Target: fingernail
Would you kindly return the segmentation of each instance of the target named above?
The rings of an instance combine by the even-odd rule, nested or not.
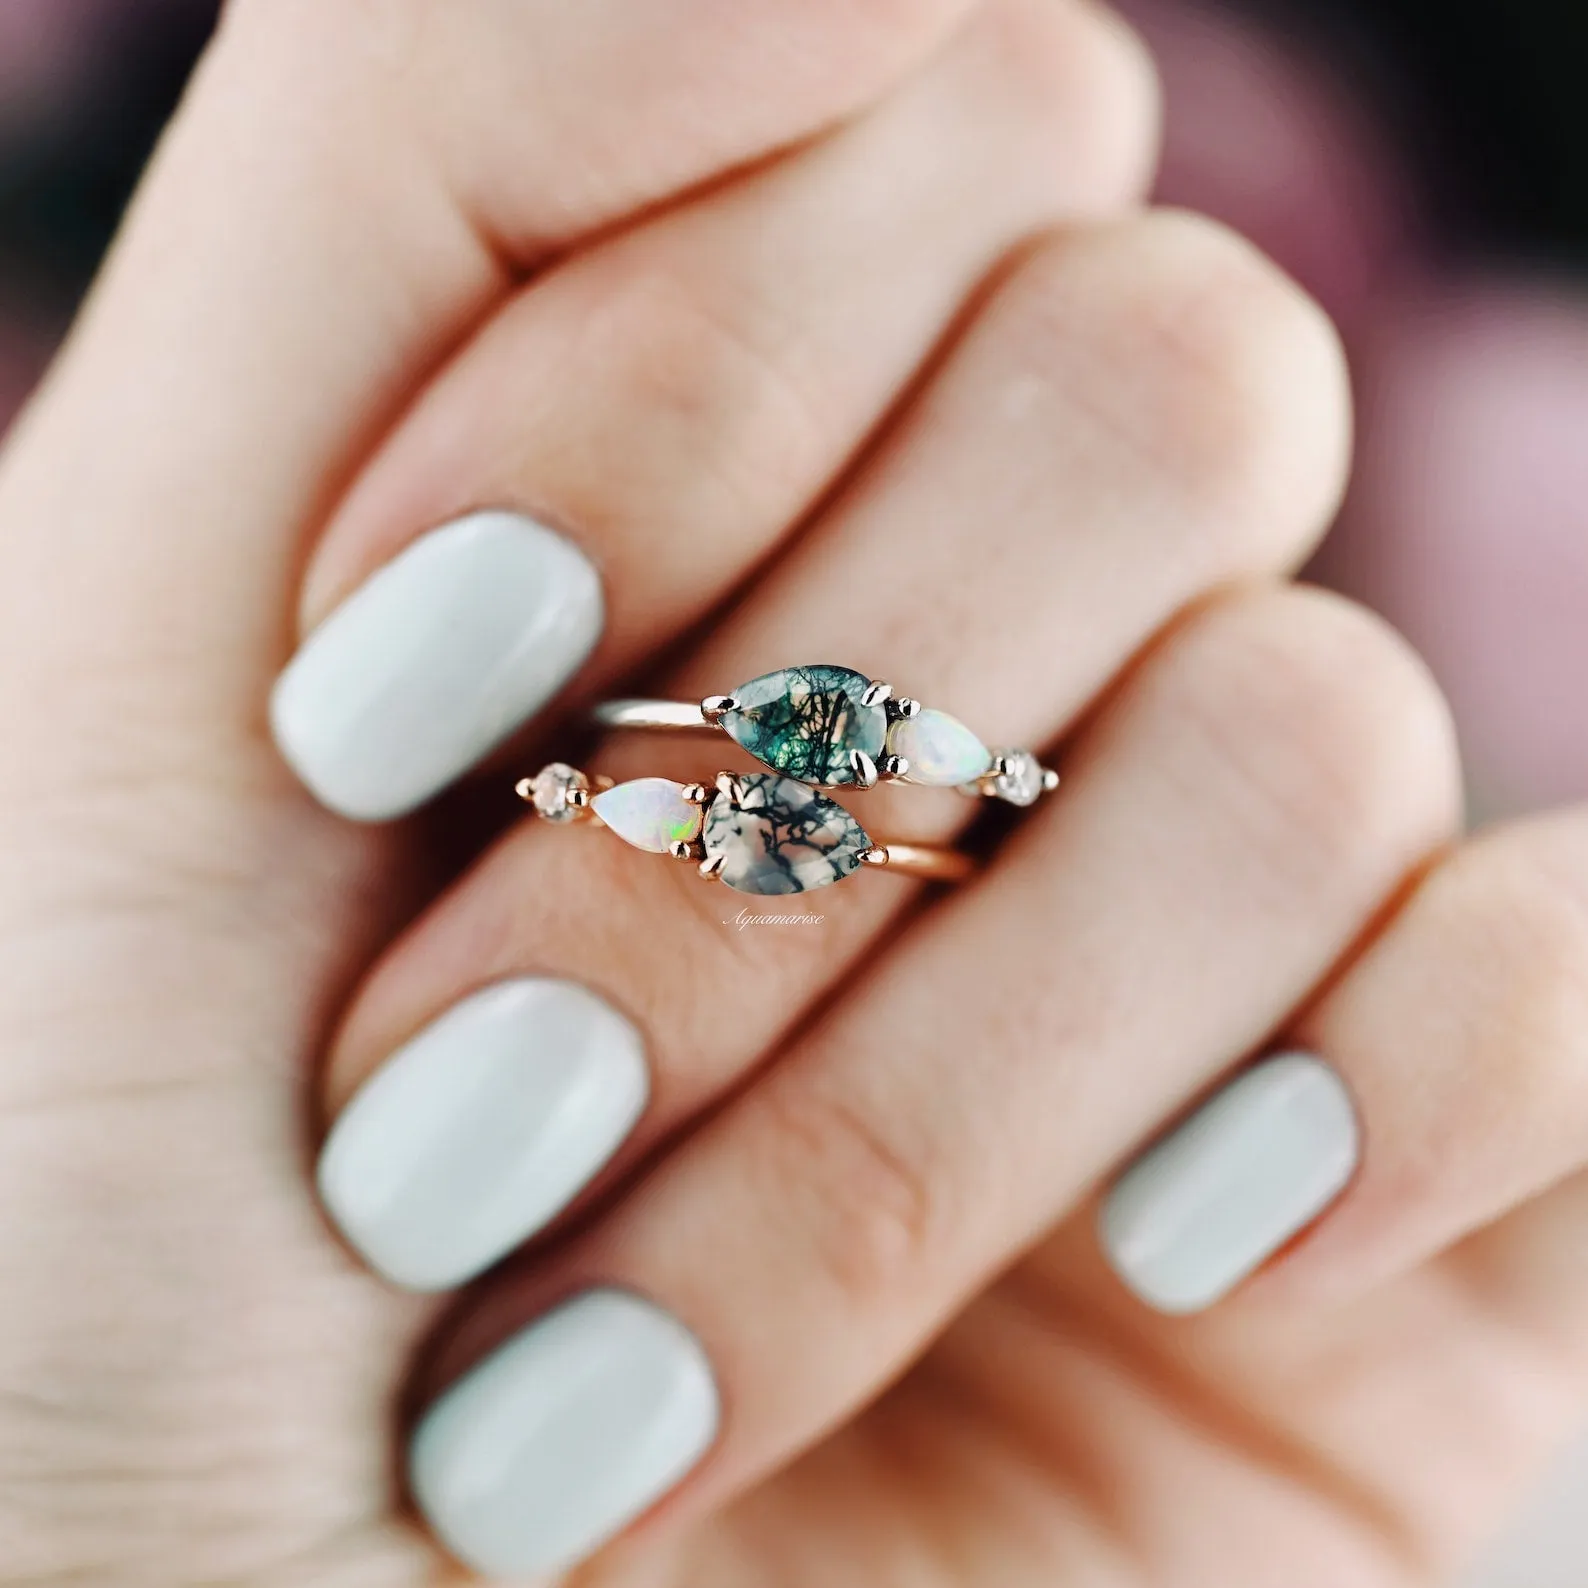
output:
[[[602,630],[603,602],[596,569],[569,540],[533,521],[504,511],[479,512],[429,532],[376,572],[312,632],[276,682],[269,707],[277,748],[302,781],[324,805],[355,820],[383,821],[413,810],[464,772],[552,698],[588,655]]]
[[[568,981],[525,977],[492,985],[457,1004],[396,1051],[358,1090],[335,1122],[320,1155],[316,1179],[322,1201],[337,1226],[372,1267],[397,1285],[424,1292],[452,1287],[477,1274],[539,1230],[577,1195],[625,1139],[646,1106],[648,1075],[641,1037],[627,1020],[589,990]]]
[[[1099,1223],[1103,1249],[1120,1278],[1146,1303],[1166,1313],[1191,1313],[1215,1303],[1327,1208],[1350,1181],[1359,1157],[1359,1130],[1351,1098],[1335,1071],[1311,1054],[1291,1053],[1270,1058],[1232,1081],[1176,1129],[1145,1152],[1118,1179],[1103,1201]]]
[[[628,1292],[602,1288],[586,1292],[546,1315],[505,1344],[451,1388],[421,1421],[410,1446],[409,1477],[419,1507],[442,1542],[464,1563],[488,1577],[555,1572],[583,1559],[683,1479],[716,1437],[720,1406],[710,1365],[695,1337],[670,1314]]]

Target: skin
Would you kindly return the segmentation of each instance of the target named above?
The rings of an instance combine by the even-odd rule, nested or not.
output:
[[[1346,382],[1327,322],[1269,264],[1205,221],[1137,212],[1155,136],[1151,71],[1117,23],[1059,0],[766,0],[353,6],[263,0],[233,6],[72,341],[0,461],[0,1295],[0,1581],[376,1585],[460,1580],[393,1492],[394,1418],[582,1279],[616,1279],[658,1297],[704,1340],[727,1401],[722,1439],[690,1480],[573,1580],[602,1588],[829,1583],[1394,1588],[1431,1579],[1507,1506],[1583,1406],[1588,824],[1572,812],[1461,841],[1457,766],[1444,705],[1406,645],[1358,608],[1283,584],[1331,516],[1347,458]],[[721,896],[676,867],[530,825],[494,838],[460,807],[435,824],[360,830],[314,807],[269,746],[263,702],[295,638],[409,537],[479,501],[527,504],[565,526],[604,568],[611,618],[565,709],[625,676],[699,696],[786,659],[834,654],[1015,742],[1065,741],[1066,790],[1019,826],[976,885],[933,903],[886,875],[832,890],[822,932],[727,931]],[[576,976],[640,1020],[655,1074],[647,1119],[572,1221],[456,1298],[403,1297],[364,1274],[317,1214],[308,1179],[317,1132],[396,1043],[475,985],[523,969]],[[1097,1187],[1186,1104],[1278,1038],[1325,1052],[1356,1095],[1368,1144],[1360,1175],[1336,1207],[1241,1293],[1195,1320],[1151,1316],[1103,1268],[1090,1221]],[[964,803],[876,790],[876,812],[949,836]]]

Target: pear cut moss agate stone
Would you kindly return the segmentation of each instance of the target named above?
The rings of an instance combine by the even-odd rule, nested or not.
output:
[[[707,858],[722,857],[721,879],[738,892],[755,895],[794,894],[825,886],[852,874],[861,864],[861,854],[871,846],[869,837],[845,808],[795,780],[764,773],[741,775],[742,797],[736,806],[720,791],[708,806],[701,834]]]
[[[820,665],[783,669],[757,678],[731,691],[738,705],[721,716],[721,726],[751,755],[774,770],[801,781],[824,786],[848,785],[856,781],[850,758],[855,749],[876,760],[882,755],[889,723],[884,705],[862,705],[870,680],[851,669]]]
[[[650,852],[669,853],[673,843],[694,840],[701,826],[701,809],[683,799],[683,785],[663,778],[649,777],[623,782],[595,796],[590,803],[594,812],[609,829],[634,847]]]
[[[973,782],[991,768],[991,754],[975,734],[950,715],[929,708],[893,722],[889,737],[889,751],[909,763],[903,781],[933,787],[954,787]]]

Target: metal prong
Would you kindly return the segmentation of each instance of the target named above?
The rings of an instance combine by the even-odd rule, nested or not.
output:
[[[1042,785],[1045,792],[1051,792],[1057,789],[1060,783],[1060,775],[1056,770],[1049,768],[1043,770]]]
[[[694,805],[705,805],[711,797],[713,791],[705,785],[698,783],[693,783],[685,786],[682,791],[682,797],[685,802]]]
[[[1003,777],[1009,775],[1013,766],[1012,758],[1004,754],[998,754],[993,759],[991,770],[989,774],[984,774],[983,781],[989,781],[994,777]]]
[[[884,780],[896,780],[904,778],[910,769],[907,758],[896,755],[887,755],[879,765],[879,777]]]
[[[718,880],[721,871],[725,863],[725,856],[720,854],[708,857],[700,862],[698,869],[699,874],[704,880],[711,881]]]
[[[712,695],[704,698],[699,705],[702,715],[708,723],[716,724],[724,713],[738,708],[738,701],[732,695]]]
[[[876,762],[864,752],[857,749],[850,752],[850,764],[855,783],[862,788],[871,788],[878,782],[879,772]]]
[[[745,792],[744,786],[732,772],[723,771],[718,773],[714,781],[716,790],[723,794],[732,806],[737,807],[742,802]]]
[[[859,858],[862,863],[874,867],[882,867],[888,864],[890,856],[886,846],[872,846],[861,852]]]
[[[589,788],[573,787],[566,790],[564,797],[566,804],[576,810],[583,811],[588,808],[591,796]]]
[[[892,686],[888,683],[877,681],[870,684],[863,693],[861,699],[861,705],[868,707],[884,703],[892,696]]]
[[[515,793],[521,799],[527,802],[533,802],[533,790],[534,778],[526,776],[517,781],[515,785]]]
[[[698,838],[690,840],[677,840],[670,843],[668,852],[674,859],[689,862],[698,862],[704,857],[704,850]]]
[[[921,709],[919,701],[909,697],[902,697],[894,703],[897,713],[900,717],[909,718],[917,716]]]

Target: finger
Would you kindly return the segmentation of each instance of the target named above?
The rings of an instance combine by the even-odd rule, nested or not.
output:
[[[321,801],[356,817],[391,817],[427,798],[559,687],[591,648],[594,622],[570,626],[570,613],[598,601],[588,561],[600,566],[607,599],[597,673],[614,678],[724,598],[814,503],[929,354],[972,292],[1012,246],[1058,218],[1121,205],[1137,193],[1149,163],[1154,120],[1145,57],[1117,26],[1066,0],[996,0],[921,75],[868,115],[800,154],[572,260],[522,293],[432,385],[334,517],[307,578],[303,616],[311,626],[382,565],[378,576],[312,635],[278,688],[273,713],[278,743]],[[524,543],[548,541],[528,527],[487,536],[455,517],[481,502],[522,503],[569,531],[586,556],[523,556]]]
[[[599,1281],[650,1298],[636,1331],[654,1340],[660,1316],[683,1321],[709,1358],[720,1390],[721,1430],[704,1415],[696,1355],[664,1346],[650,1387],[689,1385],[694,1417],[584,1427],[576,1398],[558,1394],[568,1443],[588,1432],[601,1452],[655,1435],[684,1466],[715,1436],[713,1454],[667,1515],[677,1521],[717,1504],[818,1436],[889,1380],[975,1289],[1037,1238],[1131,1142],[1269,1032],[1340,956],[1372,913],[1455,821],[1457,785],[1447,718],[1423,670],[1367,616],[1316,594],[1270,592],[1228,599],[1191,618],[1146,661],[1083,741],[1065,797],[1018,835],[986,881],[924,922],[886,958],[866,964],[864,995],[848,998],[742,1096],[689,1139],[567,1254],[498,1283],[467,1322],[469,1352],[548,1301]],[[536,1323],[464,1379],[420,1426],[412,1457],[416,1493],[444,1540],[497,1570],[543,1566],[571,1542],[555,1518],[560,1484],[529,1495],[514,1481],[557,1457],[532,1431],[491,1447],[499,1479],[465,1496],[458,1475],[498,1436],[477,1409],[489,1399],[529,1430],[550,1359]],[[590,1478],[570,1458],[568,1483]]]
[[[1588,1151],[1588,819],[1574,811],[1513,824],[1480,836],[1430,873],[1391,924],[1297,1028],[1295,1039],[1320,1055],[1343,1077],[1361,1114],[1367,1148],[1356,1180],[1305,1244],[1263,1282],[1276,1293],[1343,1301],[1408,1270],[1580,1170]]]
[[[997,293],[872,474],[765,582],[690,677],[721,689],[781,658],[845,654],[1014,741],[1043,739],[1066,723],[1152,631],[1208,585],[1261,573],[1303,554],[1336,488],[1345,424],[1337,350],[1323,322],[1287,283],[1217,229],[1169,216],[1056,239],[1037,250]],[[321,1189],[345,1233],[388,1276],[432,1287],[460,1281],[528,1235],[575,1193],[644,1113],[611,1172],[620,1173],[755,1064],[911,901],[911,888],[883,873],[812,897],[813,928],[735,930],[740,898],[590,831],[551,832],[536,824],[512,834],[390,953],[356,1001],[331,1056],[324,1087],[331,1116],[390,1058],[385,1080],[350,1108],[322,1162]],[[551,1086],[601,1089],[597,1059],[548,1018],[522,977],[584,984],[646,1035],[643,1070],[632,1041],[603,1045],[607,1089],[626,1106],[566,1129],[579,1149],[570,1157],[524,1122],[506,1161],[477,1151],[465,1116],[406,1165],[388,1201],[359,1190],[398,1172],[387,1108],[422,1120],[448,1118],[423,1096],[430,1084],[451,1090],[455,1051],[503,1032],[502,1082],[538,1063]],[[903,788],[895,816],[947,834],[969,809],[957,796]],[[448,1190],[448,1161],[514,1185],[530,1175],[537,1195]],[[464,1024],[405,1046],[453,1005],[482,988]],[[633,745],[624,757],[635,772],[668,770],[653,746]],[[988,521],[1000,525],[1005,555],[975,555]],[[1317,381],[1333,396],[1326,423],[1312,429]],[[675,772],[693,778],[713,770],[697,749]],[[880,788],[855,807],[878,832]],[[1011,613],[1013,634],[981,620],[986,612]]]
[[[512,271],[593,228],[815,131],[878,95],[951,26],[959,0],[895,0],[875,6],[766,0],[753,7],[703,0],[653,11],[613,3],[338,6],[260,0],[232,7],[162,148],[80,327],[9,451],[0,497],[8,529],[0,556],[0,610],[7,647],[29,660],[8,677],[117,676],[114,737],[64,720],[70,711],[106,712],[103,691],[75,691],[46,724],[52,737],[93,744],[100,778],[109,744],[170,745],[184,722],[231,733],[255,712],[260,684],[277,655],[300,534],[326,507],[328,494],[424,369],[508,288]]]
[[[1588,1381],[1588,1288],[1581,1277],[1588,1111],[1582,1079],[1588,1060],[1588,824],[1577,811],[1508,825],[1480,836],[1433,867],[1343,974],[1286,1035],[1309,1055],[1265,1061],[1238,1077],[1134,1164],[1105,1201],[1104,1236],[1120,1278],[1148,1302],[1178,1310],[1204,1305],[1267,1262],[1233,1307],[1214,1312],[1174,1348],[1201,1376],[1239,1384],[1243,1409],[1265,1426],[1286,1430],[1362,1492],[1391,1497],[1400,1533],[1443,1570],[1579,1419]],[[1096,1289],[1109,1329],[1142,1339],[1147,1322]],[[1359,1115],[1360,1167],[1342,1161],[1341,1105]],[[1286,1321],[1275,1349],[1254,1351],[1249,1325],[1277,1313]],[[1406,1442],[1383,1440],[1387,1404],[1424,1457],[1408,1463]],[[1297,1317],[1325,1319],[1326,1338],[1295,1330]]]

